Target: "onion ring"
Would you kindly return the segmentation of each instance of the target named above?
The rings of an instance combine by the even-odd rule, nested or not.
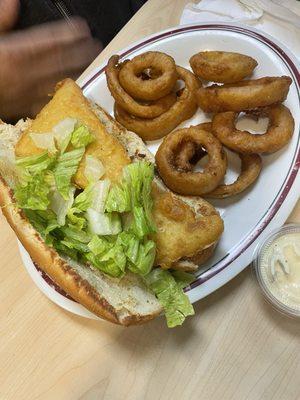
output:
[[[221,199],[236,195],[242,192],[255,182],[261,172],[262,166],[262,162],[261,157],[257,154],[238,154],[241,160],[241,171],[239,177],[231,184],[226,184],[220,185],[210,193],[204,195],[204,197]],[[187,171],[191,171],[193,167],[193,164],[197,163],[202,157],[206,155],[206,152],[202,151],[195,154],[195,147],[193,143],[187,142],[182,148],[176,158],[176,165],[181,168]],[[196,127],[198,127],[209,132],[212,132],[212,123],[202,123]]]
[[[200,88],[197,92],[197,101],[199,106],[203,111],[216,113],[226,111],[236,111],[236,112],[254,109],[259,107],[263,107],[282,102],[285,100],[289,90],[289,87],[292,81],[290,77],[286,76],[280,77],[267,77],[255,80],[247,80],[237,83],[229,85],[226,84],[221,86],[215,85],[209,86],[205,88]]]
[[[142,104],[134,99],[124,90],[120,84],[119,80],[120,64],[118,64],[119,60],[119,56],[115,55],[109,59],[105,72],[107,80],[108,87],[112,95],[117,103],[124,109],[133,115],[140,117],[147,118],[154,118],[162,114],[168,110],[176,101],[176,93],[171,93],[161,98],[155,102],[148,104]],[[126,66],[128,62],[124,62]]]
[[[236,195],[242,192],[255,182],[259,175],[261,171],[262,167],[262,162],[261,157],[257,154],[239,154],[241,161],[241,170],[240,174],[236,180],[231,184],[226,184],[220,185],[215,189],[211,192],[205,195],[205,197],[212,198],[216,198],[220,199],[225,198]]]
[[[165,53],[154,51],[150,51],[139,55],[130,60],[121,68],[119,76],[120,83],[126,92],[135,98],[146,100],[157,100],[171,92],[177,80],[177,76],[176,67],[174,59]],[[148,80],[142,80],[142,74],[145,70],[149,70],[152,76],[151,71],[155,71],[155,77]]]
[[[181,67],[177,66],[176,68],[179,78],[185,82],[185,86],[180,96],[175,103],[171,106],[169,110],[154,119],[148,119],[135,117],[131,115],[115,102],[114,112],[116,120],[127,129],[136,133],[145,141],[154,140],[161,138],[173,130],[182,122],[192,117],[197,109],[195,94],[196,90],[200,87],[200,83],[193,73]]]
[[[194,55],[190,58],[190,64],[195,75],[205,80],[222,83],[233,83],[238,82],[250,75],[251,75],[254,69],[258,64],[253,58],[239,53],[218,51],[203,51],[205,52],[200,52]]]
[[[207,154],[206,151],[198,147],[195,143],[191,142],[186,142],[185,144],[184,142],[176,155],[175,160],[175,166],[184,171],[192,171],[194,165],[203,157]],[[200,129],[210,132],[212,132],[212,127],[211,122],[204,122],[206,123],[201,123],[195,126]]]
[[[253,134],[247,131],[241,131],[235,128],[235,123],[238,113],[232,112],[226,112],[215,115],[212,122],[213,132],[220,141],[227,147],[239,153],[245,153],[249,154],[258,153],[272,153],[279,150],[287,144],[293,135],[294,127],[294,120],[288,108],[283,105],[275,105],[262,110],[255,114],[269,117],[269,125],[265,134]]]
[[[215,189],[223,178],[225,174],[227,166],[227,158],[220,142],[211,133],[195,127],[191,127],[178,130],[165,137],[157,152],[155,157],[158,170],[163,180],[168,187],[175,192],[185,195],[201,195],[210,192]],[[204,168],[203,172],[183,171],[177,168],[175,162],[176,155],[180,146],[190,141],[200,148],[205,148],[209,156],[208,163]]]

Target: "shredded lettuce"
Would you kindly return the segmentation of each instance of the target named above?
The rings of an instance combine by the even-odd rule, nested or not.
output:
[[[25,186],[17,185],[14,192],[14,195],[20,208],[24,209],[39,210],[47,210],[50,202],[48,196],[50,192],[50,188],[45,179],[45,173],[36,174],[36,175],[29,180]]]
[[[99,235],[115,235],[119,234],[122,230],[121,220],[120,216],[116,213],[102,213],[98,212],[91,208],[89,208],[86,213],[86,218],[88,222],[88,226],[91,233]]]
[[[79,230],[83,230],[86,228],[87,224],[86,220],[82,213],[80,209],[73,207],[72,207],[68,210],[67,215],[68,222]]]
[[[15,196],[20,207],[24,209],[28,218],[47,243],[61,253],[81,262],[87,262],[101,271],[113,277],[120,278],[125,274],[126,270],[144,277],[145,282],[157,297],[165,311],[168,326],[173,327],[182,324],[186,317],[194,314],[194,310],[183,290],[194,278],[191,274],[176,271],[170,272],[159,268],[153,269],[156,253],[156,244],[149,238],[156,230],[152,214],[153,203],[151,193],[154,170],[153,165],[147,162],[137,162],[124,167],[122,181],[112,186],[108,179],[100,180],[104,172],[102,164],[95,158],[87,156],[87,164],[85,173],[90,183],[79,195],[72,183],[72,178],[76,173],[86,147],[94,138],[84,125],[74,129],[77,120],[70,119],[57,126],[54,135],[57,146],[61,152],[49,156],[48,152],[18,159],[16,165],[20,173],[20,184],[16,187]],[[74,150],[66,151],[70,142]]]
[[[57,160],[57,163],[54,170],[54,176],[57,189],[64,199],[67,200],[68,198],[69,192],[71,185],[71,179],[76,172],[78,168],[80,162],[84,154],[85,149],[86,148],[83,147],[70,151],[60,155]]]
[[[50,207],[54,212],[57,216],[57,220],[60,226],[61,225],[65,225],[66,217],[69,210],[72,206],[74,199],[75,187],[71,187],[69,190],[69,194],[67,200],[65,200],[57,190],[55,190],[51,193],[50,198]]]
[[[53,154],[57,151],[54,140],[54,137],[53,133],[31,133],[30,136],[35,145],[39,148],[48,150],[50,152],[49,153]]]
[[[100,236],[94,235],[88,245],[88,247],[93,254],[97,256],[98,255],[102,254],[110,248],[110,243],[107,239],[103,238],[98,237]]]
[[[55,125],[53,129],[53,133],[56,143],[57,146],[61,153],[64,153],[68,146],[70,142],[77,120],[73,118],[65,118],[65,119],[61,121],[56,125]]]
[[[71,144],[72,144],[74,148],[78,148],[85,147],[89,144],[94,141],[94,137],[89,131],[87,127],[83,125],[81,125],[73,131],[71,139]]]
[[[94,236],[88,246],[91,251],[85,256],[88,261],[92,263],[95,267],[108,274],[114,277],[121,277],[125,274],[126,260],[126,256],[124,252],[123,248],[119,240],[111,241],[107,240],[107,239]]]
[[[71,238],[67,237],[65,239],[60,241],[60,244],[64,245],[66,247],[71,250],[75,250],[79,252],[80,253],[88,253],[89,251],[89,249],[87,245],[86,244],[74,239],[69,239]],[[78,259],[78,254],[77,257]]]
[[[91,182],[95,182],[99,180],[104,174],[105,173],[105,169],[101,161],[99,160],[95,157],[91,155],[87,155],[85,158],[85,167],[84,174],[88,181]]]
[[[143,238],[146,235],[157,232],[152,216],[152,210],[153,204],[151,196],[151,187],[154,176],[154,168],[153,164],[146,162],[138,162],[136,163],[130,164],[124,168],[122,182],[118,185],[113,186],[110,191],[106,203],[106,211],[110,212],[114,211],[122,213],[132,211],[133,216],[131,229],[139,238]]]
[[[106,180],[102,180],[95,183],[90,183],[75,199],[74,203],[74,207],[81,211],[86,211],[90,208],[92,208],[96,211],[102,213],[104,212],[105,204],[109,189],[110,185],[110,182],[107,178]]]
[[[53,163],[55,159],[56,158],[50,157],[47,151],[44,152],[36,155],[19,158],[17,158],[15,162],[16,164],[17,169],[23,169],[26,173],[30,175],[34,175],[46,170],[50,168],[51,164],[53,164]]]
[[[89,243],[92,237],[90,234],[84,231],[76,229],[75,227],[67,226],[65,227],[61,227],[60,230],[64,235],[66,238],[77,241],[81,243],[85,243],[85,244]]]
[[[150,240],[146,240],[142,243],[139,238],[132,233],[127,232],[123,232],[119,235],[119,239],[121,242],[128,260],[128,269],[135,273],[142,275],[148,274],[151,270],[153,266],[155,258],[156,252],[156,247],[154,242]]]
[[[41,235],[45,241],[45,243],[49,245],[53,245],[54,237],[50,234],[57,228],[59,228],[59,225],[57,221],[54,213],[50,211],[34,211],[27,209],[29,210],[24,210],[27,217],[30,221],[33,226]]]
[[[179,286],[183,289],[186,287],[195,280],[195,276],[192,274],[187,272],[181,271],[173,271],[172,274],[176,281]]]
[[[187,316],[194,315],[194,310],[187,296],[183,291],[180,284],[178,284],[170,272],[157,268],[144,277],[147,284],[157,297],[160,303],[164,309],[168,327],[171,328],[182,324]]]
[[[106,202],[105,208],[107,212],[118,212],[122,213],[127,212],[131,210],[131,194],[130,186],[128,182],[125,181],[120,184],[117,184],[112,187],[108,194]]]
[[[133,208],[132,214],[133,212],[133,218],[131,226],[128,230],[131,230],[141,239],[145,236],[152,233],[156,232],[156,230],[151,218],[148,218],[147,213],[146,215],[145,210],[142,206],[137,207],[139,206]]]
[[[95,183],[93,187],[92,193],[92,197],[91,208],[100,213],[104,213],[105,205],[106,200],[108,195],[110,185],[110,181],[107,179],[103,180],[101,180]]]
[[[94,184],[89,184],[82,192],[78,194],[74,201],[73,207],[81,211],[86,211],[89,207],[90,209],[93,199],[93,190]]]

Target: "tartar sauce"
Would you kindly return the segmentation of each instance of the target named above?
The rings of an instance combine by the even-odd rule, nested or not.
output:
[[[300,226],[299,231],[295,230],[295,225],[293,225],[293,229],[289,231],[287,226],[271,240],[267,241],[265,245],[261,248],[260,254],[258,258],[257,269],[258,277],[263,288],[271,301],[273,296],[277,301],[277,306],[279,302],[285,309],[285,311],[300,315]]]

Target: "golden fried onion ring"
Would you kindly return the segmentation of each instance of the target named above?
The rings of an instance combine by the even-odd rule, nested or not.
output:
[[[239,194],[245,190],[256,181],[261,171],[262,167],[262,162],[261,157],[257,154],[239,154],[241,161],[241,171],[237,179],[231,184],[226,184],[220,185],[215,189],[211,192],[205,195],[205,197],[212,198],[216,198],[220,199],[225,198]]]
[[[143,104],[137,101],[133,98],[124,90],[120,84],[119,80],[119,76],[120,70],[122,64],[119,64],[119,56],[114,54],[109,60],[105,71],[107,80],[108,87],[111,93],[115,100],[123,109],[127,111],[131,114],[139,117],[148,118],[154,118],[162,114],[168,110],[176,101],[176,93],[170,93],[156,101],[148,104]],[[125,65],[127,64],[125,61]]]
[[[200,52],[194,55],[190,58],[190,64],[196,76],[208,81],[223,83],[234,83],[239,81],[252,74],[253,70],[257,66],[257,62],[251,57],[239,53],[218,51],[203,51],[205,52]]]
[[[204,197],[213,198],[225,198],[236,195],[242,192],[255,182],[261,172],[262,166],[262,161],[260,156],[256,154],[238,154],[241,160],[241,171],[237,179],[231,184],[222,184],[220,185],[210,193],[204,195]],[[191,142],[187,142],[181,149],[179,153],[176,157],[176,166],[190,172],[193,168],[193,164],[197,163],[202,157],[206,155],[206,151],[198,152],[197,151],[195,144]],[[212,131],[212,123],[203,123],[196,126],[211,133]]]
[[[199,106],[203,111],[217,113],[225,111],[236,111],[236,112],[254,109],[259,107],[263,107],[282,102],[285,100],[289,90],[289,87],[292,81],[290,77],[286,76],[280,77],[267,77],[254,80],[246,80],[235,84],[215,85],[209,86],[205,88],[200,88],[197,92],[197,101]]]
[[[227,147],[239,153],[253,154],[254,153],[272,153],[277,151],[286,145],[292,137],[294,130],[294,120],[289,109],[283,105],[275,105],[255,113],[269,118],[269,124],[266,133],[262,134],[253,134],[247,131],[241,131],[235,128],[235,122],[238,116],[238,113],[232,112],[226,112],[215,115],[212,122],[212,126],[213,132],[220,141]]]
[[[223,178],[225,174],[227,166],[227,158],[220,142],[215,138],[213,134],[197,127],[192,127],[181,129],[174,132],[165,137],[157,152],[155,157],[158,170],[163,180],[168,187],[175,192],[185,195],[202,195],[210,192],[215,189]],[[193,142],[199,149],[204,148],[208,154],[209,158],[207,163],[202,172],[184,171],[180,169],[176,166],[176,156],[180,150],[181,146],[183,146],[188,142]]]
[[[114,110],[116,120],[129,130],[135,132],[145,141],[154,140],[161,138],[173,130],[182,122],[192,117],[197,109],[195,94],[196,90],[200,87],[200,83],[193,73],[182,67],[177,66],[176,68],[179,79],[183,79],[185,86],[180,96],[178,97],[176,102],[172,105],[168,111],[153,119],[149,119],[134,117],[124,110],[121,106],[116,103]]]
[[[178,152],[175,157],[175,165],[180,169],[186,171],[191,171],[196,163],[203,157],[207,154],[203,148],[199,148],[195,143],[191,142],[185,142],[178,150]],[[200,124],[196,125],[197,128],[210,132],[212,132],[212,127],[211,122],[200,123]]]
[[[126,92],[130,94],[132,97],[144,100],[157,100],[171,92],[177,80],[177,76],[176,67],[174,59],[165,53],[154,51],[150,51],[139,55],[130,60],[121,68],[119,76],[120,83]],[[142,75],[144,71],[150,71],[150,77],[155,76],[148,80],[143,80]]]

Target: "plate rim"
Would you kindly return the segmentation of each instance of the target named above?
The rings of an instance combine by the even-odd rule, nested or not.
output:
[[[290,164],[291,167],[282,187],[272,202],[277,207],[267,210],[264,216],[252,231],[257,230],[257,235],[251,238],[251,243],[231,260],[225,265],[217,269],[217,265],[225,259],[228,255],[226,255],[208,270],[201,274],[191,285],[186,288],[186,292],[193,303],[216,290],[221,286],[229,281],[250,264],[246,260],[243,267],[237,267],[237,262],[241,257],[246,258],[245,252],[252,249],[251,258],[257,242],[261,237],[266,235],[277,226],[282,225],[292,210],[297,201],[297,187],[300,191],[300,181],[298,172],[300,165],[300,153],[299,136],[298,141],[293,157],[297,156],[294,162]],[[131,44],[117,52],[122,58],[135,51],[151,43],[154,43],[168,37],[179,35],[190,31],[209,30],[222,30],[229,31],[253,37],[269,47],[273,50],[276,49],[278,56],[287,58],[287,63],[283,60],[289,69],[297,89],[300,105],[300,73],[297,66],[299,62],[295,55],[283,44],[272,36],[254,28],[247,28],[241,24],[231,23],[230,24],[211,21],[204,23],[199,23],[179,25],[157,32]],[[88,88],[98,77],[104,73],[106,61],[99,66],[95,68],[85,77],[77,80],[84,93]],[[38,285],[36,279],[32,278],[38,286],[52,301],[66,309],[79,315],[91,318],[90,312],[81,306],[83,310],[77,312],[73,310],[71,305],[66,306],[57,300],[61,297],[74,306],[79,304],[73,300],[67,299],[62,295],[58,293],[58,297],[52,298],[44,290],[43,285]],[[23,262],[25,265],[22,248],[19,246]],[[264,219],[267,214],[269,219],[264,225]],[[243,244],[251,235],[250,233],[243,241]],[[257,229],[258,224],[262,225],[261,229]],[[235,268],[227,268],[235,264]],[[25,266],[28,272],[32,276],[29,269]],[[284,196],[282,198],[282,192],[285,190]],[[292,198],[292,194],[295,194],[295,199]],[[281,208],[285,203],[285,209]],[[225,276],[223,272],[228,272]],[[53,291],[54,289],[48,284]],[[278,215],[279,210],[281,215]],[[41,276],[40,279],[44,280]]]
[[[300,73],[297,67],[298,60],[288,48],[270,35],[253,28],[250,29],[240,24],[233,24],[207,22],[205,23],[198,23],[181,25],[164,30],[149,36],[126,47],[118,52],[121,59],[146,46],[166,38],[192,31],[211,30],[224,30],[246,35],[252,37],[267,46],[276,53],[286,65],[292,77],[298,93],[299,105],[300,103]],[[245,239],[234,246],[234,250],[227,254],[208,270],[203,273],[190,285],[185,289],[187,293],[208,281],[228,267],[246,251],[254,243],[258,240],[260,236],[267,228],[273,219],[280,210],[288,195],[291,191],[297,177],[300,164],[300,143],[298,138],[297,148],[293,154],[293,161],[290,165],[289,171],[279,191],[272,202],[271,206]],[[106,63],[102,63],[99,67],[94,69],[85,81],[80,85],[84,93],[105,71]],[[223,262],[232,253],[236,254],[224,264],[218,265]],[[292,211],[293,205],[291,205],[288,210],[284,210],[286,215]],[[248,262],[244,267],[236,273],[240,272],[250,264]],[[246,246],[243,246],[249,237],[251,237]],[[269,227],[268,232],[273,229]],[[254,235],[251,232],[256,231]]]

